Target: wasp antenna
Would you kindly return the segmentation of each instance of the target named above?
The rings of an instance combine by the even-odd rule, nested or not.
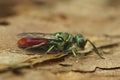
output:
[[[88,39],[86,40],[92,45],[94,50],[98,56],[102,59],[106,59],[103,57],[102,57],[95,45]]]

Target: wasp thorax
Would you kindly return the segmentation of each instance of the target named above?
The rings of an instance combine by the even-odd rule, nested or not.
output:
[[[60,47],[58,48],[64,50],[69,49],[69,48],[74,42],[73,43],[73,38],[74,36],[73,35],[66,32],[58,32],[54,34],[55,36],[59,41],[59,43],[55,44],[58,46],[56,47]]]
[[[62,41],[66,41],[66,43],[69,39],[70,41],[71,35],[65,32],[64,33],[62,32],[58,32],[56,33],[55,34],[56,38],[57,38]]]

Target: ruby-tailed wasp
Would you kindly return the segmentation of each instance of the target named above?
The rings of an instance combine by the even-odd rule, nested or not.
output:
[[[94,44],[88,39],[86,39],[80,34],[73,35],[66,32],[57,32],[53,34],[43,33],[22,33],[17,35],[22,38],[18,41],[18,46],[22,48],[30,49],[35,48],[47,46],[47,50],[46,53],[48,53],[55,50],[58,51],[64,52],[67,53],[72,53],[75,57],[78,53],[78,51],[74,48],[72,47],[74,46],[80,49],[84,49],[87,42],[88,42],[92,45],[93,49],[97,55],[101,58],[103,58],[98,51],[98,50]]]

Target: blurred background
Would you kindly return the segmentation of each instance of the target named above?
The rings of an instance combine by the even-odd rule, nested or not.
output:
[[[111,31],[115,31],[111,34],[119,34],[116,32],[116,28],[119,28],[120,24],[119,25],[120,19],[119,21],[120,17],[120,1],[118,0],[76,0],[20,0],[0,0],[0,23],[4,25],[6,25],[10,23],[14,25],[17,23],[16,27],[20,27],[21,29],[20,33],[21,32],[31,31],[46,32],[55,32],[60,31],[75,32],[79,33],[83,32],[90,34],[102,34],[111,33]],[[8,22],[4,22],[5,20],[6,18]],[[38,29],[33,28],[35,27],[39,27]],[[57,29],[55,28],[58,27]],[[59,27],[59,31],[58,29]]]

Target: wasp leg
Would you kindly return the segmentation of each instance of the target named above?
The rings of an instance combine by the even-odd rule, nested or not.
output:
[[[76,58],[77,54],[77,51],[72,49],[70,50],[66,50],[65,53],[72,53],[74,57],[75,56]]]
[[[25,48],[26,49],[30,49],[39,47],[45,44],[46,43],[42,43],[35,45]]]
[[[76,57],[77,55],[77,51],[72,49],[73,50],[71,50],[73,55]]]
[[[46,52],[46,54],[50,52],[55,46],[55,45],[51,46]]]
[[[68,54],[68,53],[72,53],[75,58],[77,55],[77,51],[73,49],[68,49],[70,50],[63,51]]]

